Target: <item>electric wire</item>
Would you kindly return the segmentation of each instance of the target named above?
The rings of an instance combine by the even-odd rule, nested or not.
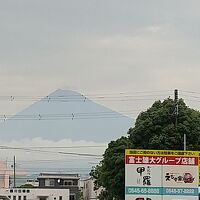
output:
[[[101,112],[76,112],[61,114],[57,113],[49,114],[43,114],[39,113],[35,114],[18,114],[14,115],[0,114],[0,119],[1,121],[12,120],[65,120],[84,119],[92,119],[111,118],[125,118],[128,116],[135,116],[135,114],[140,112],[139,108],[134,110],[125,110],[117,112],[113,111]]]
[[[28,152],[32,152],[47,153],[60,154],[65,155],[78,156],[93,157],[98,158],[102,158],[102,155],[93,154],[87,153],[81,153],[71,152],[55,151],[51,151],[36,149],[27,148],[19,147],[12,147],[1,145],[0,144],[0,149],[9,150],[22,150]]]
[[[84,101],[82,102],[89,100],[88,98],[90,98],[92,100],[106,100],[119,101],[138,100],[153,100],[155,99],[143,98],[146,97],[153,97],[164,96],[171,94],[171,90],[162,90],[158,91],[141,91],[132,93],[121,92],[117,93],[101,94],[90,94],[84,95],[80,94],[76,94],[56,95],[49,95],[45,97],[43,96],[19,96],[15,95],[5,96],[0,96],[0,101],[8,101],[12,102],[19,101],[36,101],[41,100],[39,101],[55,102],[53,101],[60,102],[69,102]]]

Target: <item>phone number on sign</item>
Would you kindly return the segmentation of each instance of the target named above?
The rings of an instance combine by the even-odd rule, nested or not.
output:
[[[135,194],[159,194],[160,192],[158,188],[129,188],[128,191],[128,193]]]
[[[182,189],[178,188],[180,189],[169,188],[167,189],[166,190],[166,194],[194,194],[195,192],[195,190],[193,189]]]

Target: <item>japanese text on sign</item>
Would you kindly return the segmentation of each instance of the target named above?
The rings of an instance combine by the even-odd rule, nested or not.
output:
[[[126,164],[141,164],[158,165],[189,165],[193,166],[194,165],[198,165],[198,158],[196,157],[185,157],[167,156],[133,156],[127,155],[126,158]]]

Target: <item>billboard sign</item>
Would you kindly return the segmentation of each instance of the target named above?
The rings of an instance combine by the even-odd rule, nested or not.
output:
[[[149,150],[127,149],[125,153],[125,199],[128,200],[169,200],[183,200],[187,199],[190,200],[198,200],[198,194],[199,172],[198,168],[199,158],[198,152],[192,151],[181,151],[159,150]]]

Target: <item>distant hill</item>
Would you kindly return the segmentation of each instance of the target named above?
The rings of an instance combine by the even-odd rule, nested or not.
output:
[[[67,139],[71,139],[75,141],[82,140],[100,142],[108,142],[125,134],[132,125],[132,119],[94,102],[88,99],[79,93],[68,90],[61,90],[59,89],[52,93],[48,96],[35,103],[4,122],[0,123],[0,130],[1,140],[19,139],[40,137],[46,139],[56,140]]]

